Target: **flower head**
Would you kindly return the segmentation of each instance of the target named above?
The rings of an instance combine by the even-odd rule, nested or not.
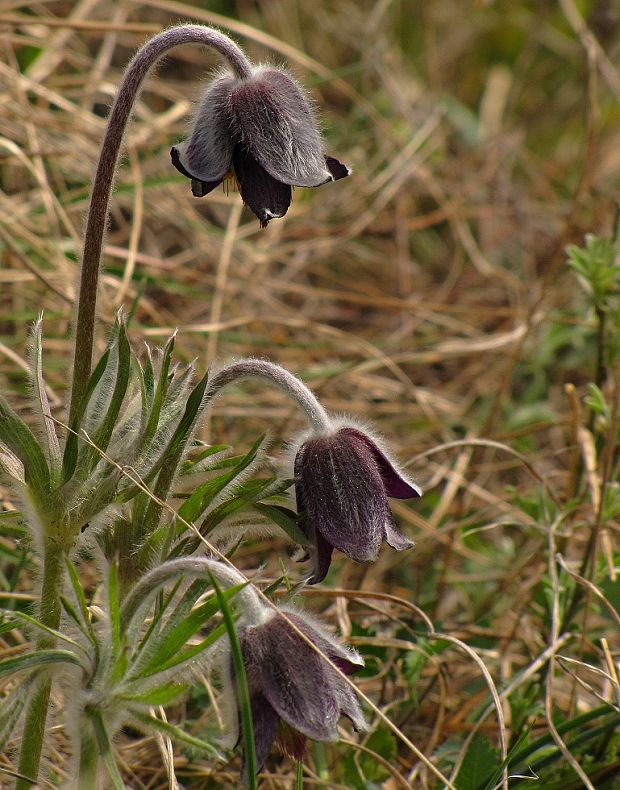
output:
[[[321,741],[337,741],[337,724],[341,714],[350,719],[356,730],[366,730],[366,723],[354,692],[346,682],[287,622],[287,618],[343,672],[348,675],[363,666],[363,661],[358,654],[343,647],[304,614],[287,612],[285,617],[277,612],[268,620],[255,627],[249,627],[240,632],[240,645],[250,693],[257,764],[259,770],[276,740],[285,753],[297,760],[303,759],[306,738]]]
[[[388,502],[388,497],[403,499],[421,496],[420,488],[405,478],[378,442],[356,427],[345,425],[326,435],[315,435],[305,441],[296,453],[295,466],[297,506],[301,517],[300,526],[314,546],[314,569],[310,584],[324,580],[330,566],[333,549],[338,549],[355,561],[361,562],[375,560],[383,540],[399,551],[414,545],[394,525]]]
[[[276,68],[257,66],[245,77],[222,73],[212,82],[201,101],[190,139],[171,149],[172,162],[177,169],[190,179],[194,196],[201,197],[212,191],[233,170],[244,202],[258,217],[263,228],[271,219],[285,215],[291,202],[291,186],[314,187],[349,175],[349,169],[337,160],[324,154],[322,141],[311,106],[299,85],[286,73]]]

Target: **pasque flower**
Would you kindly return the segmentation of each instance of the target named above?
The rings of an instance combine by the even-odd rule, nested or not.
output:
[[[324,579],[330,566],[333,549],[338,549],[355,561],[361,562],[375,560],[383,540],[399,551],[414,545],[395,526],[388,503],[388,497],[404,499],[420,496],[422,491],[401,473],[379,442],[360,429],[351,425],[342,425],[329,433],[314,434],[301,444],[295,459],[296,496],[301,528],[314,546],[314,570],[309,582],[316,583]]]
[[[321,741],[337,741],[337,724],[341,715],[348,717],[357,731],[366,729],[366,724],[355,694],[345,680],[287,623],[287,618],[346,675],[363,666],[363,661],[359,655],[338,643],[313,620],[298,612],[285,611],[285,616],[277,611],[265,622],[246,628],[238,635],[250,694],[257,768],[261,768],[274,742],[287,754],[297,760],[303,759],[306,738]]]
[[[271,219],[285,215],[291,202],[291,186],[314,187],[349,175],[349,169],[337,160],[325,155],[321,138],[311,105],[297,82],[281,69],[253,65],[247,75],[222,73],[210,84],[198,108],[192,133],[188,140],[171,149],[172,162],[177,169],[191,180],[193,196],[202,197],[219,185],[232,170],[237,181],[243,201],[257,215],[263,228]]]

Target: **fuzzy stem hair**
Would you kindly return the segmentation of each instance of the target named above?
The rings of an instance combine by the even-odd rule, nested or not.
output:
[[[249,358],[232,364],[222,369],[210,378],[206,398],[212,398],[225,387],[238,380],[257,377],[264,379],[275,385],[282,390],[298,404],[306,414],[314,433],[320,434],[328,433],[333,429],[333,424],[326,411],[312,392],[301,380],[284,368],[267,360]]]

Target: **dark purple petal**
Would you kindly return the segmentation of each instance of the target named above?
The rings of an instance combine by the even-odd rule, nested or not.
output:
[[[363,442],[372,454],[381,476],[387,495],[394,498],[405,499],[417,497],[421,496],[421,490],[401,474],[400,474],[391,461],[372,439],[358,429],[351,427],[343,427],[339,432],[356,438]]]
[[[303,615],[283,610],[286,617],[326,655],[344,674],[349,675],[364,667],[364,661],[357,654],[350,651],[336,641],[329,635],[324,635],[311,623],[306,620]]]
[[[195,180],[208,183],[222,180],[230,168],[234,143],[228,106],[231,93],[240,80],[226,73],[215,79],[206,90],[196,114],[194,126],[190,138],[176,147],[181,165],[189,176]]]
[[[332,176],[333,180],[338,180],[346,177],[350,175],[350,169],[338,160],[330,156],[325,156],[325,162],[328,169]]]
[[[300,448],[296,461],[296,468],[303,485],[307,519],[316,534],[320,533],[327,542],[353,559],[360,562],[376,559],[384,534],[384,526],[389,514],[385,490],[378,468],[371,451],[362,440],[341,430],[335,435],[310,439]]]
[[[191,179],[191,184],[192,194],[196,197],[203,197],[222,183],[223,178],[213,181],[202,181],[194,178],[191,173],[188,172],[182,164],[178,152],[177,147],[172,147],[170,152],[172,163],[177,170],[187,177]]]
[[[399,551],[405,550],[413,547],[415,544],[399,531],[390,518],[386,522],[384,539],[391,547]]]
[[[261,227],[265,228],[271,219],[284,216],[287,211],[291,201],[291,187],[273,178],[258,162],[254,157],[240,146],[236,146],[233,153],[233,165],[240,187],[240,191],[243,201],[260,220]]]
[[[337,737],[336,726],[339,716],[339,709],[332,680],[334,674],[317,653],[296,634],[281,616],[275,616],[265,625],[248,629],[241,636],[241,646],[245,665],[255,666],[260,675],[261,692],[279,717],[295,729],[315,740],[332,740]]]
[[[276,738],[278,729],[279,719],[278,715],[267,701],[263,695],[259,693],[254,695],[251,699],[251,707],[257,771],[260,771]],[[243,769],[245,773],[245,764]]]
[[[333,547],[323,536],[319,530],[314,537],[314,551],[313,553],[314,567],[312,575],[307,582],[310,585],[316,584],[322,582],[326,577],[330,567],[333,551]]]
[[[321,137],[312,109],[302,90],[293,79],[283,72],[272,68],[258,68],[251,79],[242,81],[231,94],[229,106],[232,123],[239,136],[238,141],[246,147],[272,177],[283,183],[296,186],[314,187],[333,179],[325,161]]]
[[[353,726],[356,731],[365,731],[368,727],[356,694],[348,685],[341,681],[338,686],[338,697],[341,714],[345,716],[352,722]]]

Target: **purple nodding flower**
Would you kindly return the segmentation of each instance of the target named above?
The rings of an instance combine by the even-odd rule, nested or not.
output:
[[[200,104],[190,139],[170,149],[172,161],[179,172],[191,179],[193,196],[202,197],[212,191],[233,170],[244,202],[255,214],[264,228],[272,218],[284,216],[291,203],[291,186],[314,187],[349,175],[349,169],[337,160],[324,154],[322,141],[311,106],[299,85],[286,73],[276,68],[255,66],[248,78],[222,73],[211,83]]]
[[[356,730],[365,730],[367,726],[356,696],[351,688],[318,653],[295,632],[281,613],[275,613],[268,621],[246,628],[240,634],[240,645],[250,693],[257,766],[260,770],[275,740],[289,757],[301,760],[304,754],[306,738],[321,741],[334,741],[338,739],[337,724],[341,714],[349,718]],[[345,648],[305,615],[285,611],[286,617],[344,673],[349,674],[362,667],[364,662],[358,654]]]
[[[358,428],[346,425],[327,435],[315,435],[303,442],[295,458],[296,495],[301,527],[314,547],[314,570],[308,582],[312,584],[322,581],[329,570],[333,548],[338,549],[357,562],[373,561],[376,557],[383,540],[399,551],[413,546],[413,542],[406,538],[395,526],[388,503],[388,497],[406,499],[421,496],[421,490],[405,478],[379,444]]]

